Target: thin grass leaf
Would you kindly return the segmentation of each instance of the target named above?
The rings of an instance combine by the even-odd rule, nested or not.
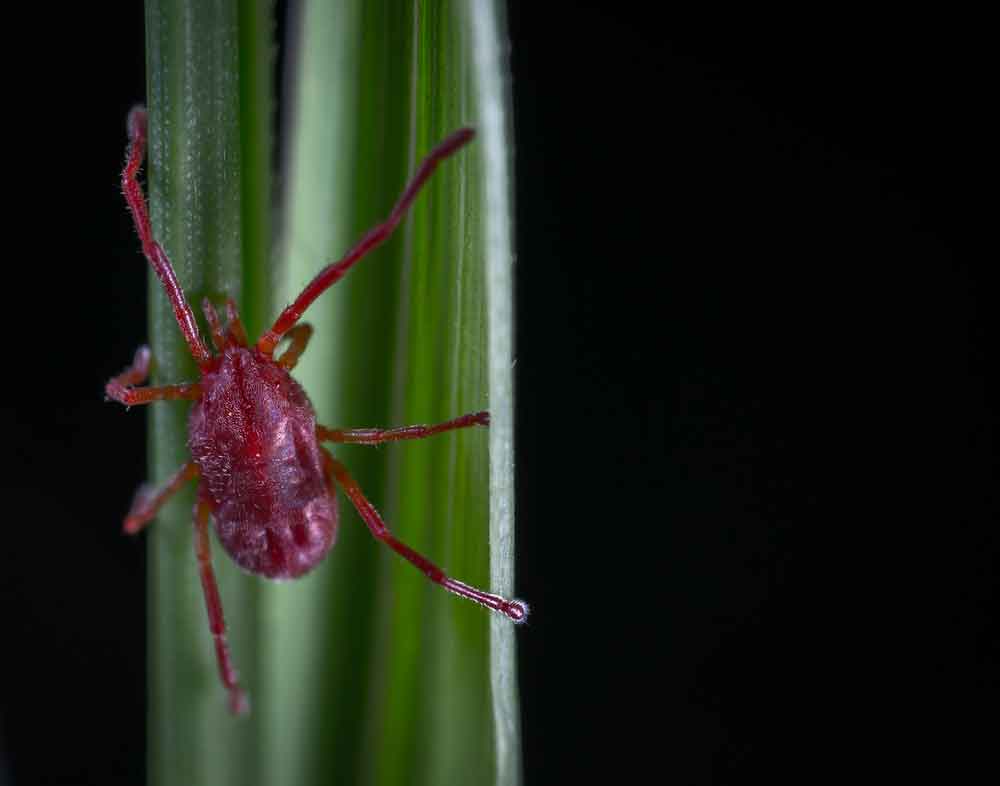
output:
[[[262,280],[269,241],[267,222],[268,143],[270,43],[261,35],[248,35],[244,16],[256,10],[233,1],[210,3],[149,0],[146,5],[147,72],[149,121],[148,188],[154,232],[172,260],[182,286],[196,311],[203,295],[220,304],[227,296],[242,302],[243,282]],[[170,502],[149,529],[149,782],[157,784],[256,784],[259,714],[237,722],[227,713],[225,697],[219,682],[192,545],[193,487]],[[252,686],[257,680],[259,581],[241,574],[215,544],[215,564],[236,661],[243,681]],[[154,357],[154,385],[198,377],[158,281],[150,276],[150,334]],[[151,480],[159,481],[190,457],[186,445],[186,407],[175,403],[149,406]],[[261,325],[265,300],[259,295],[243,305],[242,316],[249,326]],[[254,73],[255,101],[241,100],[241,88]]]
[[[488,293],[489,386],[492,414],[490,441],[490,576],[493,590],[508,597],[514,593],[514,491],[514,403],[513,380],[514,354],[513,266],[513,135],[506,25],[503,6],[489,0],[477,0],[469,6],[465,19],[466,33],[474,53],[473,70],[481,132],[483,202],[486,206],[481,234]],[[515,786],[521,781],[520,727],[515,634],[513,628],[495,617],[491,621],[490,667],[496,764],[495,783],[499,786]]]
[[[492,4],[469,8],[463,4],[416,5],[306,2],[300,23],[287,179],[284,254],[289,266],[287,300],[319,269],[385,216],[421,157],[440,139],[464,124],[479,127],[480,138],[436,173],[397,235],[309,310],[318,335],[296,372],[315,403],[320,421],[338,427],[439,421],[489,407],[501,426],[493,432],[474,430],[378,449],[339,446],[338,451],[398,536],[466,582],[488,587],[491,575],[491,542],[502,546],[492,570],[501,582],[512,583],[512,463],[510,171],[496,166],[509,159],[505,66],[498,55],[477,62],[472,44],[477,23],[497,53],[503,24]],[[512,625],[498,618],[491,651],[491,615],[430,585],[420,573],[373,540],[353,511],[343,504],[340,543],[317,574],[268,596],[268,619],[274,633],[268,661],[268,697],[295,694],[297,701],[268,732],[281,736],[268,771],[299,783],[516,783],[520,773]],[[487,172],[500,176],[500,191],[486,187]]]
[[[264,3],[216,4],[150,2],[147,9],[151,126],[150,191],[155,229],[172,257],[189,298],[236,296],[255,335],[315,272],[386,215],[421,156],[460,125],[476,125],[481,138],[440,169],[396,236],[309,309],[316,337],[295,373],[313,398],[321,423],[345,426],[431,422],[489,407],[495,426],[379,449],[344,447],[337,450],[398,535],[464,580],[510,594],[512,579],[512,452],[510,182],[504,66],[499,56],[503,20],[492,4],[400,8],[396,3],[304,3],[294,67],[281,256],[290,263],[281,296],[271,303],[272,277],[266,267],[270,89],[259,69],[271,65]],[[250,719],[230,718],[218,683],[192,551],[189,496],[171,504],[152,529],[150,572],[150,781],[164,784],[516,783],[520,774],[512,625],[435,587],[373,539],[343,499],[340,542],[323,565],[303,580],[280,586],[239,574],[217,546],[215,560],[237,665],[254,704]],[[195,372],[161,293],[155,288],[150,297],[158,381],[192,378]],[[186,458],[184,409],[178,405],[151,408],[153,478],[162,477]],[[474,57],[486,34],[490,56]]]

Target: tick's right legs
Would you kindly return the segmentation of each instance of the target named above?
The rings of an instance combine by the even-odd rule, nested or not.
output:
[[[484,411],[469,414],[442,423],[430,425],[415,425],[389,429],[364,428],[360,429],[333,429],[317,424],[317,435],[320,440],[338,443],[356,444],[372,446],[394,441],[425,438],[448,431],[477,425],[488,426],[490,422],[489,413]]]
[[[290,371],[296,366],[300,357],[305,350],[313,334],[313,328],[307,323],[300,322],[290,329],[285,335],[290,341],[290,347],[276,360],[277,364]]]
[[[213,638],[221,678],[229,693],[229,704],[231,712],[238,715],[249,711],[249,702],[245,691],[239,686],[237,674],[232,662],[226,637],[226,631],[221,601],[211,561],[208,522],[211,509],[210,502],[200,495],[194,511],[195,548],[211,633]]]
[[[438,566],[398,539],[390,532],[378,512],[367,499],[357,483],[342,464],[324,449],[323,455],[330,483],[330,493],[334,493],[334,479],[344,491],[368,527],[373,537],[382,542],[421,571],[432,582],[459,596],[473,601],[501,613],[514,622],[520,623],[526,621],[528,614],[527,604],[517,599],[510,599],[478,589],[448,576]]]
[[[352,267],[373,249],[391,236],[423,186],[441,163],[471,141],[475,133],[472,128],[463,128],[453,133],[429,152],[420,165],[385,221],[369,230],[355,246],[347,252],[345,256],[323,268],[305,288],[291,305],[285,308],[271,328],[258,339],[257,348],[266,355],[270,357],[279,341],[299,320],[309,305],[327,289],[347,274]]]

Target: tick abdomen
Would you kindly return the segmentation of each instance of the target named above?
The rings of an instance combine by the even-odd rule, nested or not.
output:
[[[337,511],[325,481],[322,456],[316,438],[314,413],[306,394],[283,367],[265,361],[256,349],[229,347],[218,361],[218,366],[205,374],[201,382],[202,398],[193,405],[189,421],[190,449],[202,475],[202,487],[211,500],[217,535],[226,552],[245,570],[274,579],[296,578],[314,567],[330,549],[336,536]]]

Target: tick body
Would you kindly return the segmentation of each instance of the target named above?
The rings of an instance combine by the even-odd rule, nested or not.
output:
[[[147,347],[139,348],[131,365],[106,385],[107,396],[128,406],[176,399],[191,400],[188,442],[192,458],[159,488],[141,488],[125,521],[125,532],[136,533],[154,518],[160,507],[189,481],[199,481],[194,515],[194,547],[221,676],[233,713],[249,709],[228,649],[222,607],[211,562],[208,523],[212,518],[219,542],[236,563],[252,574],[277,580],[297,578],[318,565],[336,541],[338,523],[336,488],[340,486],[376,539],[380,540],[443,588],[492,609],[518,623],[527,619],[527,605],[474,588],[448,576],[435,564],[394,537],[347,470],[320,444],[324,441],[370,445],[428,437],[450,430],[490,424],[488,412],[471,413],[440,424],[389,429],[336,429],[318,425],[309,398],[290,373],[309,342],[313,330],[299,319],[308,306],[371,250],[391,235],[421,188],[439,164],[473,139],[472,129],[460,129],[430,151],[386,220],[371,230],[344,257],[324,267],[252,347],[249,343],[233,301],[227,302],[225,327],[208,299],[202,305],[215,353],[205,344],[166,253],[153,236],[145,200],[137,178],[146,144],[146,110],[136,107],[128,118],[129,146],[121,183],[147,259],[161,282],[200,374],[198,382],[137,388],[147,378],[152,357]],[[283,339],[288,347],[276,358],[274,352]]]
[[[211,503],[219,541],[236,563],[249,572],[273,579],[296,579],[319,563],[334,543],[337,525],[337,510],[327,482],[323,454],[317,439],[315,416],[307,396],[286,370],[255,349],[234,346],[226,347],[215,368],[204,373],[201,384],[202,396],[192,407],[189,418],[189,445],[194,463],[200,468],[205,496]]]

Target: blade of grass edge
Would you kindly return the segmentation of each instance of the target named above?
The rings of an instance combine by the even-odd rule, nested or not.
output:
[[[380,686],[385,698],[383,736],[372,758],[377,783],[445,784],[492,781],[492,726],[489,708],[488,653],[488,613],[436,589],[408,565],[394,558],[382,588],[391,588],[381,649],[392,652]],[[406,225],[406,243],[394,377],[393,423],[432,422],[487,408],[486,339],[483,257],[480,250],[483,205],[479,160],[475,142],[446,163],[431,180]],[[387,513],[401,539],[431,557],[452,575],[477,586],[488,585],[488,432],[478,429],[437,437],[391,453]],[[467,41],[458,3],[414,6],[410,171],[433,145],[460,126],[477,124]]]
[[[487,0],[473,0],[467,22],[473,47],[476,91],[479,99],[480,147],[488,208],[485,217],[487,287],[488,299],[490,426],[490,572],[493,591],[510,596],[514,591],[514,391],[513,387],[514,339],[513,284],[513,142],[509,66],[506,56],[506,21],[501,4]],[[493,708],[497,786],[516,786],[522,778],[520,723],[516,661],[515,628],[494,615],[490,627],[490,667]]]

